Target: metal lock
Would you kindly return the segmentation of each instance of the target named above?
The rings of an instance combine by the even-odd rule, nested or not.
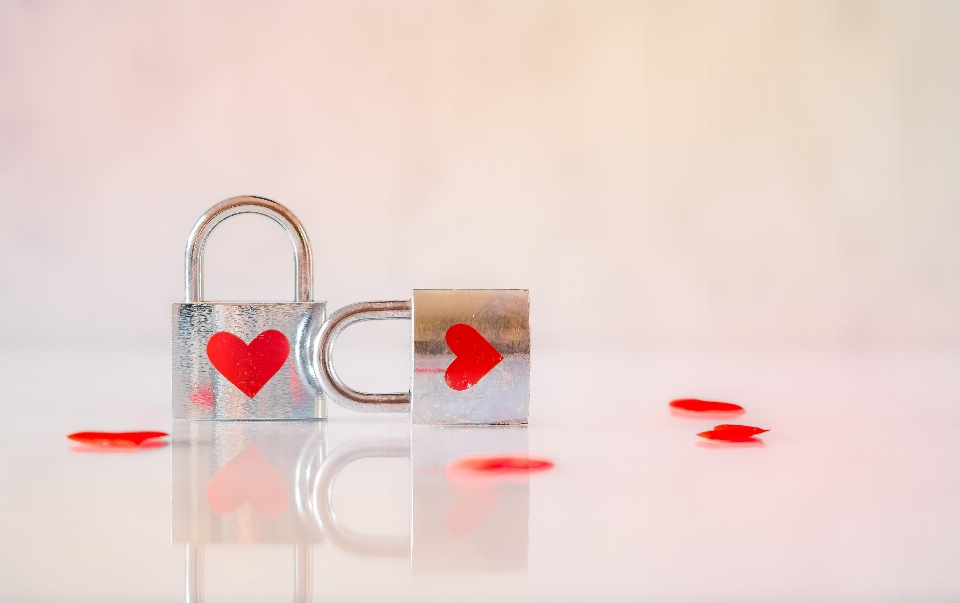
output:
[[[525,424],[528,419],[530,372],[529,294],[527,290],[414,290],[412,301],[365,302],[349,305],[335,312],[320,330],[317,375],[326,393],[341,406],[362,412],[409,412],[412,424]],[[410,392],[406,393],[375,394],[360,392],[349,387],[339,378],[332,364],[332,352],[337,337],[349,325],[360,321],[411,318],[413,331],[413,367]]]
[[[307,234],[297,217],[280,203],[257,197],[244,196],[228,199],[214,206],[199,219],[189,237],[185,257],[185,303],[173,303],[172,350],[172,418],[195,419],[321,419],[326,417],[325,400],[313,367],[317,335],[326,315],[326,303],[312,301],[312,254]],[[202,301],[203,252],[206,240],[215,227],[227,218],[243,213],[255,213],[271,218],[285,230],[293,245],[297,281],[294,302],[272,303],[235,303]]]

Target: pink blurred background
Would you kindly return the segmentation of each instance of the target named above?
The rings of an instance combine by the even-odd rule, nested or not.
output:
[[[187,234],[199,213],[223,198],[245,193],[266,196],[291,206],[311,233],[317,259],[315,291],[334,308],[357,300],[407,298],[412,288],[519,287],[531,289],[536,345],[617,346],[639,343],[781,345],[957,341],[960,330],[960,8],[957,2],[409,2],[390,2],[3,2],[0,146],[2,224],[2,341],[13,344],[50,341],[165,347],[169,336],[169,303],[182,297],[182,254]],[[208,249],[209,298],[285,300],[291,293],[292,260],[283,233],[269,222],[243,216],[221,227]],[[367,325],[348,337],[385,342],[402,353],[405,325]]]

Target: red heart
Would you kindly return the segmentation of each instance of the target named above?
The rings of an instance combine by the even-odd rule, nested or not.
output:
[[[211,337],[207,346],[207,356],[215,368],[229,381],[250,398],[254,397],[262,388],[281,368],[289,355],[289,344],[285,335],[278,330],[268,330],[261,333],[248,344],[238,337],[228,332],[218,332]]]
[[[209,483],[206,492],[207,503],[211,510],[219,514],[229,514],[248,501],[264,516],[276,516],[283,512],[286,507],[288,499],[287,485],[278,471],[264,460],[255,446],[251,445],[217,472]]]
[[[463,391],[473,386],[498,364],[503,360],[503,356],[478,332],[470,326],[465,324],[455,324],[446,331],[445,338],[447,344],[451,350],[457,357],[447,368],[445,372],[445,380],[448,386],[457,391]]]

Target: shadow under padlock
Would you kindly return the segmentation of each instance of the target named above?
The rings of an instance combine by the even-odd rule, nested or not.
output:
[[[526,429],[479,427],[425,427],[413,427],[411,438],[367,438],[350,441],[331,451],[321,466],[314,493],[317,517],[327,539],[341,549],[364,555],[410,556],[414,575],[464,574],[525,571],[527,566],[529,508],[529,482],[526,475],[486,476],[457,471],[456,459],[477,455],[514,454],[527,455],[528,435]],[[392,537],[362,534],[347,527],[338,517],[333,505],[334,485],[338,474],[353,461],[363,458],[410,456],[412,503],[410,536]]]
[[[172,500],[173,542],[186,543],[186,600],[190,603],[203,601],[204,582],[203,569],[207,545],[235,545],[285,543],[294,545],[294,601],[309,601],[312,593],[313,545],[324,541],[321,528],[317,523],[312,488],[326,451],[326,424],[316,422],[287,421],[279,422],[240,422],[178,421],[173,422],[172,447]]]
[[[175,419],[321,419],[327,415],[323,393],[314,369],[317,335],[326,315],[326,304],[312,299],[313,268],[311,247],[305,229],[293,213],[281,204],[263,198],[246,196],[228,199],[212,207],[199,219],[189,237],[185,255],[185,303],[173,303],[172,348],[172,414]],[[296,278],[294,301],[277,303],[257,302],[230,303],[203,301],[203,257],[206,240],[215,228],[226,219],[244,213],[253,213],[271,218],[283,228],[293,244]]]

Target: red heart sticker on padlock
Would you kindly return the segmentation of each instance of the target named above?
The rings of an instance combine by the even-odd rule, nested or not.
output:
[[[284,364],[289,354],[289,342],[284,334],[276,330],[268,330],[261,333],[248,344],[235,335],[227,332],[218,332],[211,337],[207,345],[207,356],[214,367],[229,381],[250,398],[254,397]]]
[[[463,323],[450,326],[445,335],[446,343],[456,356],[455,360],[448,366],[445,372],[445,381],[450,388],[459,391],[466,390],[474,385],[503,360],[503,356],[477,331],[472,327]]]
[[[288,497],[288,486],[277,470],[265,461],[256,447],[251,445],[217,472],[209,483],[206,492],[207,503],[211,510],[219,514],[229,514],[248,501],[264,516],[276,516],[283,512],[287,505]]]

